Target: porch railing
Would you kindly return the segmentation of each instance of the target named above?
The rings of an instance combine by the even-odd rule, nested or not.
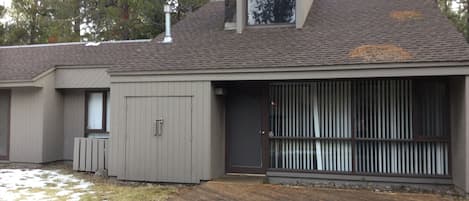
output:
[[[99,170],[107,169],[108,165],[108,139],[84,138],[74,138],[73,170],[78,171],[95,172]]]

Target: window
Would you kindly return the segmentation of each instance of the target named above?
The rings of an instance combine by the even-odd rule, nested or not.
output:
[[[106,138],[108,137],[110,129],[110,104],[109,91],[91,91],[86,93],[86,102],[85,115],[86,119],[85,120],[86,124],[85,131],[87,137]]]
[[[247,6],[248,6],[247,10],[248,14],[248,25],[272,24],[281,23],[295,23],[296,17],[295,13],[296,5],[296,0],[247,0],[248,2]]]
[[[415,81],[414,88],[415,93],[414,108],[415,112],[414,125],[415,123],[414,134],[415,138],[420,139],[439,139],[448,137],[444,135],[449,131],[448,110],[449,102],[448,98],[449,96],[447,87],[445,80],[441,79],[419,79]]]

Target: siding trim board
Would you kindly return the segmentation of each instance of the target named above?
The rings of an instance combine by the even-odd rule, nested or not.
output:
[[[178,73],[158,74],[153,75],[149,74],[131,75],[115,75],[111,77],[111,83],[131,83],[154,82],[166,82],[189,81],[229,81],[276,80],[299,80],[322,79],[344,79],[367,78],[407,77],[428,76],[444,76],[467,75],[469,74],[469,66],[447,67],[436,67],[409,68],[393,69],[395,68],[358,69],[328,70],[309,71],[307,70],[299,71],[277,71],[269,72],[257,71],[249,72],[247,69],[246,72],[225,72],[221,71],[216,73],[199,73],[191,72],[179,74]]]
[[[409,68],[419,68],[423,69],[436,67],[441,68],[449,68],[456,67],[469,68],[469,61],[462,61],[460,62],[431,62],[409,63],[400,63],[378,64],[356,64],[334,65],[326,66],[328,65],[318,66],[289,66],[279,67],[249,68],[231,68],[209,69],[178,69],[172,70],[150,71],[136,71],[128,72],[110,71],[109,73],[112,77],[117,76],[159,75],[169,75],[176,74],[180,75],[197,74],[220,74],[241,73],[245,72],[249,73],[262,72],[297,72],[320,71],[335,71],[358,70],[387,69],[393,69],[398,71]]]

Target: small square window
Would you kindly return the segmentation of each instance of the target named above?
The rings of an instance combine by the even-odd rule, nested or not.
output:
[[[247,8],[248,16],[248,25],[274,24],[280,24],[285,23],[283,24],[295,23],[296,19],[296,0],[247,0],[248,2]]]

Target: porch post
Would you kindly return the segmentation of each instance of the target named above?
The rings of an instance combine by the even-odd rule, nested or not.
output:
[[[469,102],[469,76],[465,76],[463,77],[451,78],[450,85],[450,103],[451,147],[451,173],[455,187],[460,192],[469,195],[469,125]]]
[[[465,188],[464,190],[467,196],[469,193],[469,147],[468,149],[469,143],[469,93],[469,75],[465,77],[464,95],[465,99],[464,110],[465,115],[464,116],[464,141],[465,145],[464,152],[464,159],[461,165],[464,165],[465,169],[465,174],[463,178],[464,178],[465,182]]]

